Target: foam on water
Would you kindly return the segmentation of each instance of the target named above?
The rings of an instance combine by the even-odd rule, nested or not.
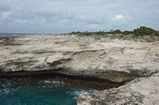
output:
[[[79,89],[80,90],[76,90],[72,92],[69,91],[65,93],[68,93],[72,95],[74,95],[74,99],[77,99],[80,94],[85,94],[99,92],[97,90],[89,89],[91,90]]]
[[[0,81],[0,105],[76,105],[77,97],[78,99],[79,94],[83,94],[90,93],[98,91],[96,90],[90,89],[90,88],[68,85],[62,82],[50,80],[42,80],[35,83],[22,82],[18,83],[14,81],[10,80],[12,81]]]
[[[38,83],[52,84],[55,85],[64,85],[64,82],[57,81],[53,80],[45,80]]]

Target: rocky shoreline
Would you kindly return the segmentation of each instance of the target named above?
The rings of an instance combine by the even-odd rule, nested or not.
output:
[[[158,105],[159,101],[159,80],[159,73],[158,73],[148,78],[137,78],[134,80],[124,85],[117,88],[113,88],[104,90],[105,91],[89,94],[83,94],[79,96],[78,101],[78,105]]]
[[[159,102],[159,88],[157,80],[159,79],[158,73],[159,71],[159,41],[150,42],[140,41],[140,39],[135,41],[133,40],[125,40],[116,38],[104,37],[96,38],[96,36],[88,36],[66,35],[26,35],[24,36],[16,35],[14,36],[0,37],[0,61],[0,77],[10,76],[25,75],[23,76],[35,73],[36,74],[43,74],[44,72],[51,73],[55,73],[75,77],[90,78],[94,78],[97,80],[108,81],[114,83],[123,83],[127,82],[127,84],[123,86],[116,88],[106,90],[102,93],[97,93],[84,95],[80,95],[77,104],[80,105],[117,105],[128,104],[132,105],[137,104],[150,105],[152,104],[157,105],[157,102]],[[68,82],[76,78],[70,78],[67,82]],[[80,83],[87,84],[86,80]],[[98,84],[98,82],[92,82],[92,84]],[[76,81],[78,85],[79,80],[76,80]],[[145,86],[142,86],[147,83],[149,83]],[[136,98],[133,97],[140,97],[140,99]],[[134,94],[137,92],[137,95]],[[119,96],[124,98],[117,97]]]

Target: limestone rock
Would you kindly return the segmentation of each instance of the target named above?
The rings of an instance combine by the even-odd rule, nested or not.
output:
[[[110,39],[106,37],[102,37],[98,40],[92,36],[85,36],[81,37],[74,35],[30,35],[22,36],[16,35],[18,36],[13,36],[0,38],[2,40],[0,46],[0,71],[1,71],[0,75],[4,75],[3,72],[26,71],[53,71],[64,74],[81,76],[94,77],[102,79],[109,80],[115,82],[123,82],[132,80],[137,77],[142,76],[148,76],[154,73],[159,71],[159,43],[157,42],[150,43],[144,42],[135,42],[131,40]]]
[[[77,104],[78,105],[158,105],[159,103],[159,73],[158,73],[148,78],[139,78],[132,81],[123,86],[119,87],[120,88],[115,88],[102,91],[97,93],[85,94],[81,94],[78,99]]]

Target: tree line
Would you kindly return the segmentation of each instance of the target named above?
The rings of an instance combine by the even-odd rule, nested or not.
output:
[[[127,35],[132,34],[138,36],[148,36],[146,35],[155,36],[159,36],[159,31],[153,29],[145,26],[141,26],[140,28],[134,29],[133,31],[129,31],[125,30],[127,31],[122,31],[118,29],[116,30],[114,30],[110,29],[112,30],[105,32],[107,31],[103,31],[91,32],[87,32],[89,31],[83,32],[78,31],[76,32],[71,32],[70,34],[85,35],[99,35],[114,34],[118,34]]]

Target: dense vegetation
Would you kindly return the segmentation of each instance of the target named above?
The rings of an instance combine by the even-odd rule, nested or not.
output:
[[[139,27],[141,28],[134,29],[133,31],[127,31],[113,30],[106,32],[105,31],[91,32],[85,31],[87,32],[78,32],[80,31],[75,32],[71,32],[70,34],[85,35],[100,35],[115,34],[130,35],[131,34],[137,37],[138,36],[159,36],[159,31],[157,31],[151,28],[143,26]]]

